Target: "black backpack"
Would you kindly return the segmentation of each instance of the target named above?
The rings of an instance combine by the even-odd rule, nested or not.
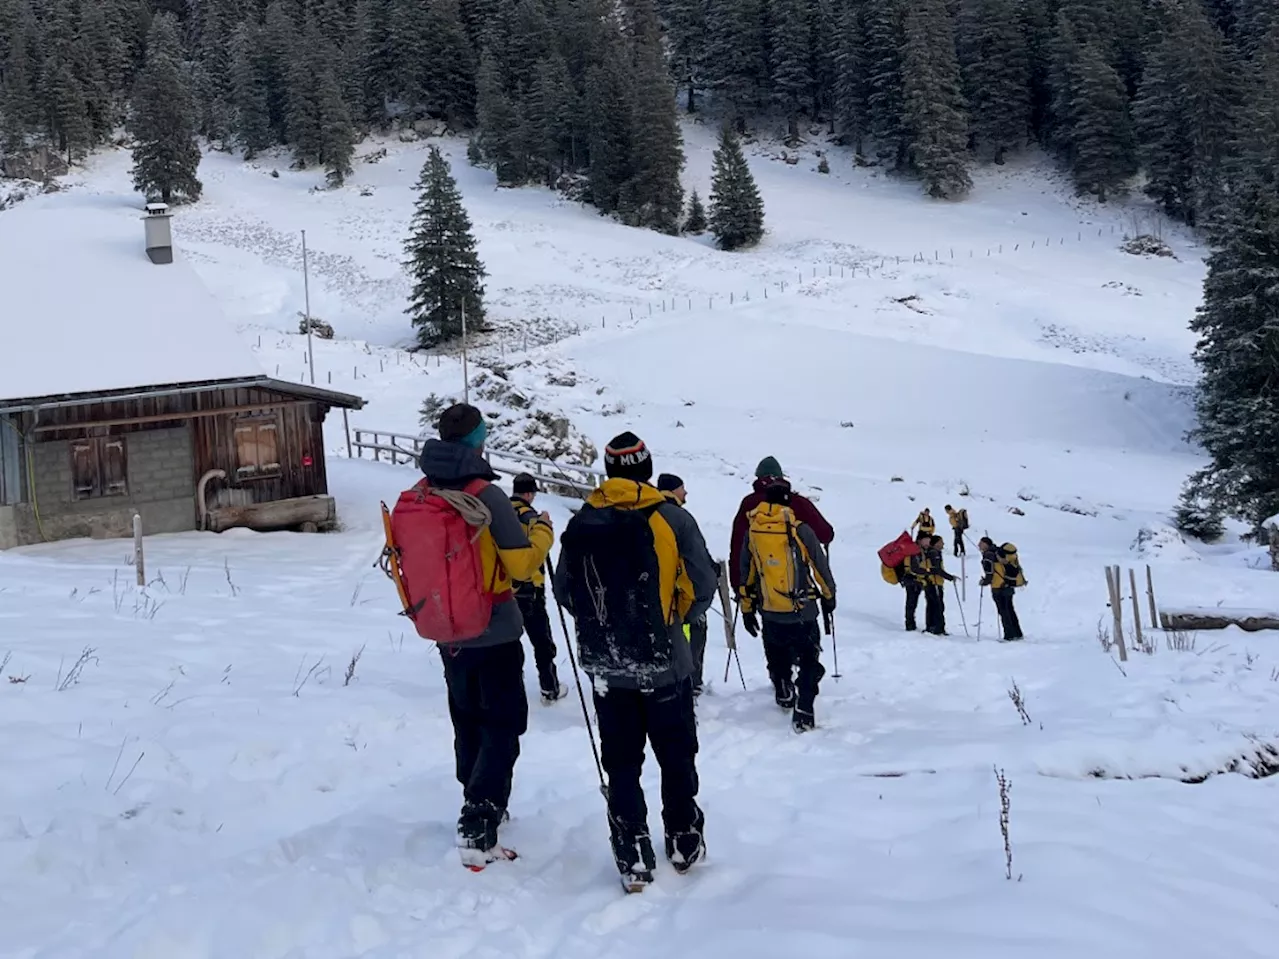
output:
[[[606,681],[623,678],[645,689],[659,675],[673,668],[673,650],[659,591],[659,568],[649,516],[656,507],[636,511],[608,507],[583,509],[571,519],[561,539],[562,560],[567,568],[567,592],[575,618],[579,656],[583,670]]]

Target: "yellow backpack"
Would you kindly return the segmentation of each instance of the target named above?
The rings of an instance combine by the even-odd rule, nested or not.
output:
[[[996,549],[996,558],[993,564],[993,571],[992,588],[1000,588],[1006,586],[1021,587],[1026,586],[1027,582],[1020,564],[1016,546],[1012,543],[1005,543]]]
[[[818,595],[810,574],[808,553],[796,532],[797,523],[791,509],[782,505],[765,503],[748,512],[748,542],[755,573],[749,578],[748,585],[755,597],[757,608],[763,612],[790,613],[798,611],[805,603]],[[797,571],[797,551],[804,568]]]
[[[882,562],[881,565],[881,574],[884,581],[892,585],[900,585],[898,568],[888,566]]]

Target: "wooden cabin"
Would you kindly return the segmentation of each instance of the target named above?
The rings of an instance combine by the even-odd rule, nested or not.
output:
[[[40,209],[40,198],[20,205],[0,218],[0,260],[6,273],[4,310],[0,318],[0,452],[0,548],[82,536],[130,536],[135,510],[147,533],[246,528],[321,530],[336,523],[336,508],[327,486],[323,425],[329,409],[360,409],[360,397],[267,377],[191,270],[173,255],[165,208],[148,207],[145,245],[137,240],[136,211],[59,203]],[[60,283],[49,268],[75,280]]]

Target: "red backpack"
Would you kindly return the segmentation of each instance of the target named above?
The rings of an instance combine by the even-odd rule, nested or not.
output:
[[[910,557],[918,554],[922,551],[908,532],[903,532],[900,536],[880,549],[878,553],[881,563],[892,569],[898,566]]]
[[[459,510],[423,480],[401,494],[392,511],[382,504],[386,544],[380,562],[383,569],[395,582],[406,615],[423,638],[442,643],[461,642],[479,637],[488,628],[494,604],[510,597],[509,589],[503,594],[493,593],[499,571],[496,563],[491,582],[485,583],[479,541],[488,524],[471,525]],[[476,497],[489,483],[476,478],[459,491]]]

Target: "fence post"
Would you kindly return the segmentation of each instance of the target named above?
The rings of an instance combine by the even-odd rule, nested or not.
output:
[[[343,419],[344,431],[346,442],[348,458],[352,458],[352,452],[351,433],[349,425],[348,412],[344,407],[342,413]],[[357,442],[359,437],[357,430]]]
[[[143,539],[142,519],[138,511],[134,510],[132,518],[132,524],[134,543],[134,554],[137,586],[142,587],[146,585]]]
[[[1151,627],[1153,630],[1159,627],[1159,623],[1156,600],[1154,594],[1152,572],[1151,567],[1148,563],[1146,568],[1147,592],[1151,622]]]
[[[1146,649],[1143,640],[1139,600],[1137,593],[1135,570],[1128,568],[1131,593],[1131,599],[1133,611],[1135,627],[1135,640],[1139,649]]]
[[[1121,662],[1127,661],[1127,651],[1124,643],[1123,630],[1123,613],[1121,603],[1121,592],[1118,566],[1107,566],[1105,569],[1108,587],[1109,599],[1113,615],[1113,638],[1118,649]]]

